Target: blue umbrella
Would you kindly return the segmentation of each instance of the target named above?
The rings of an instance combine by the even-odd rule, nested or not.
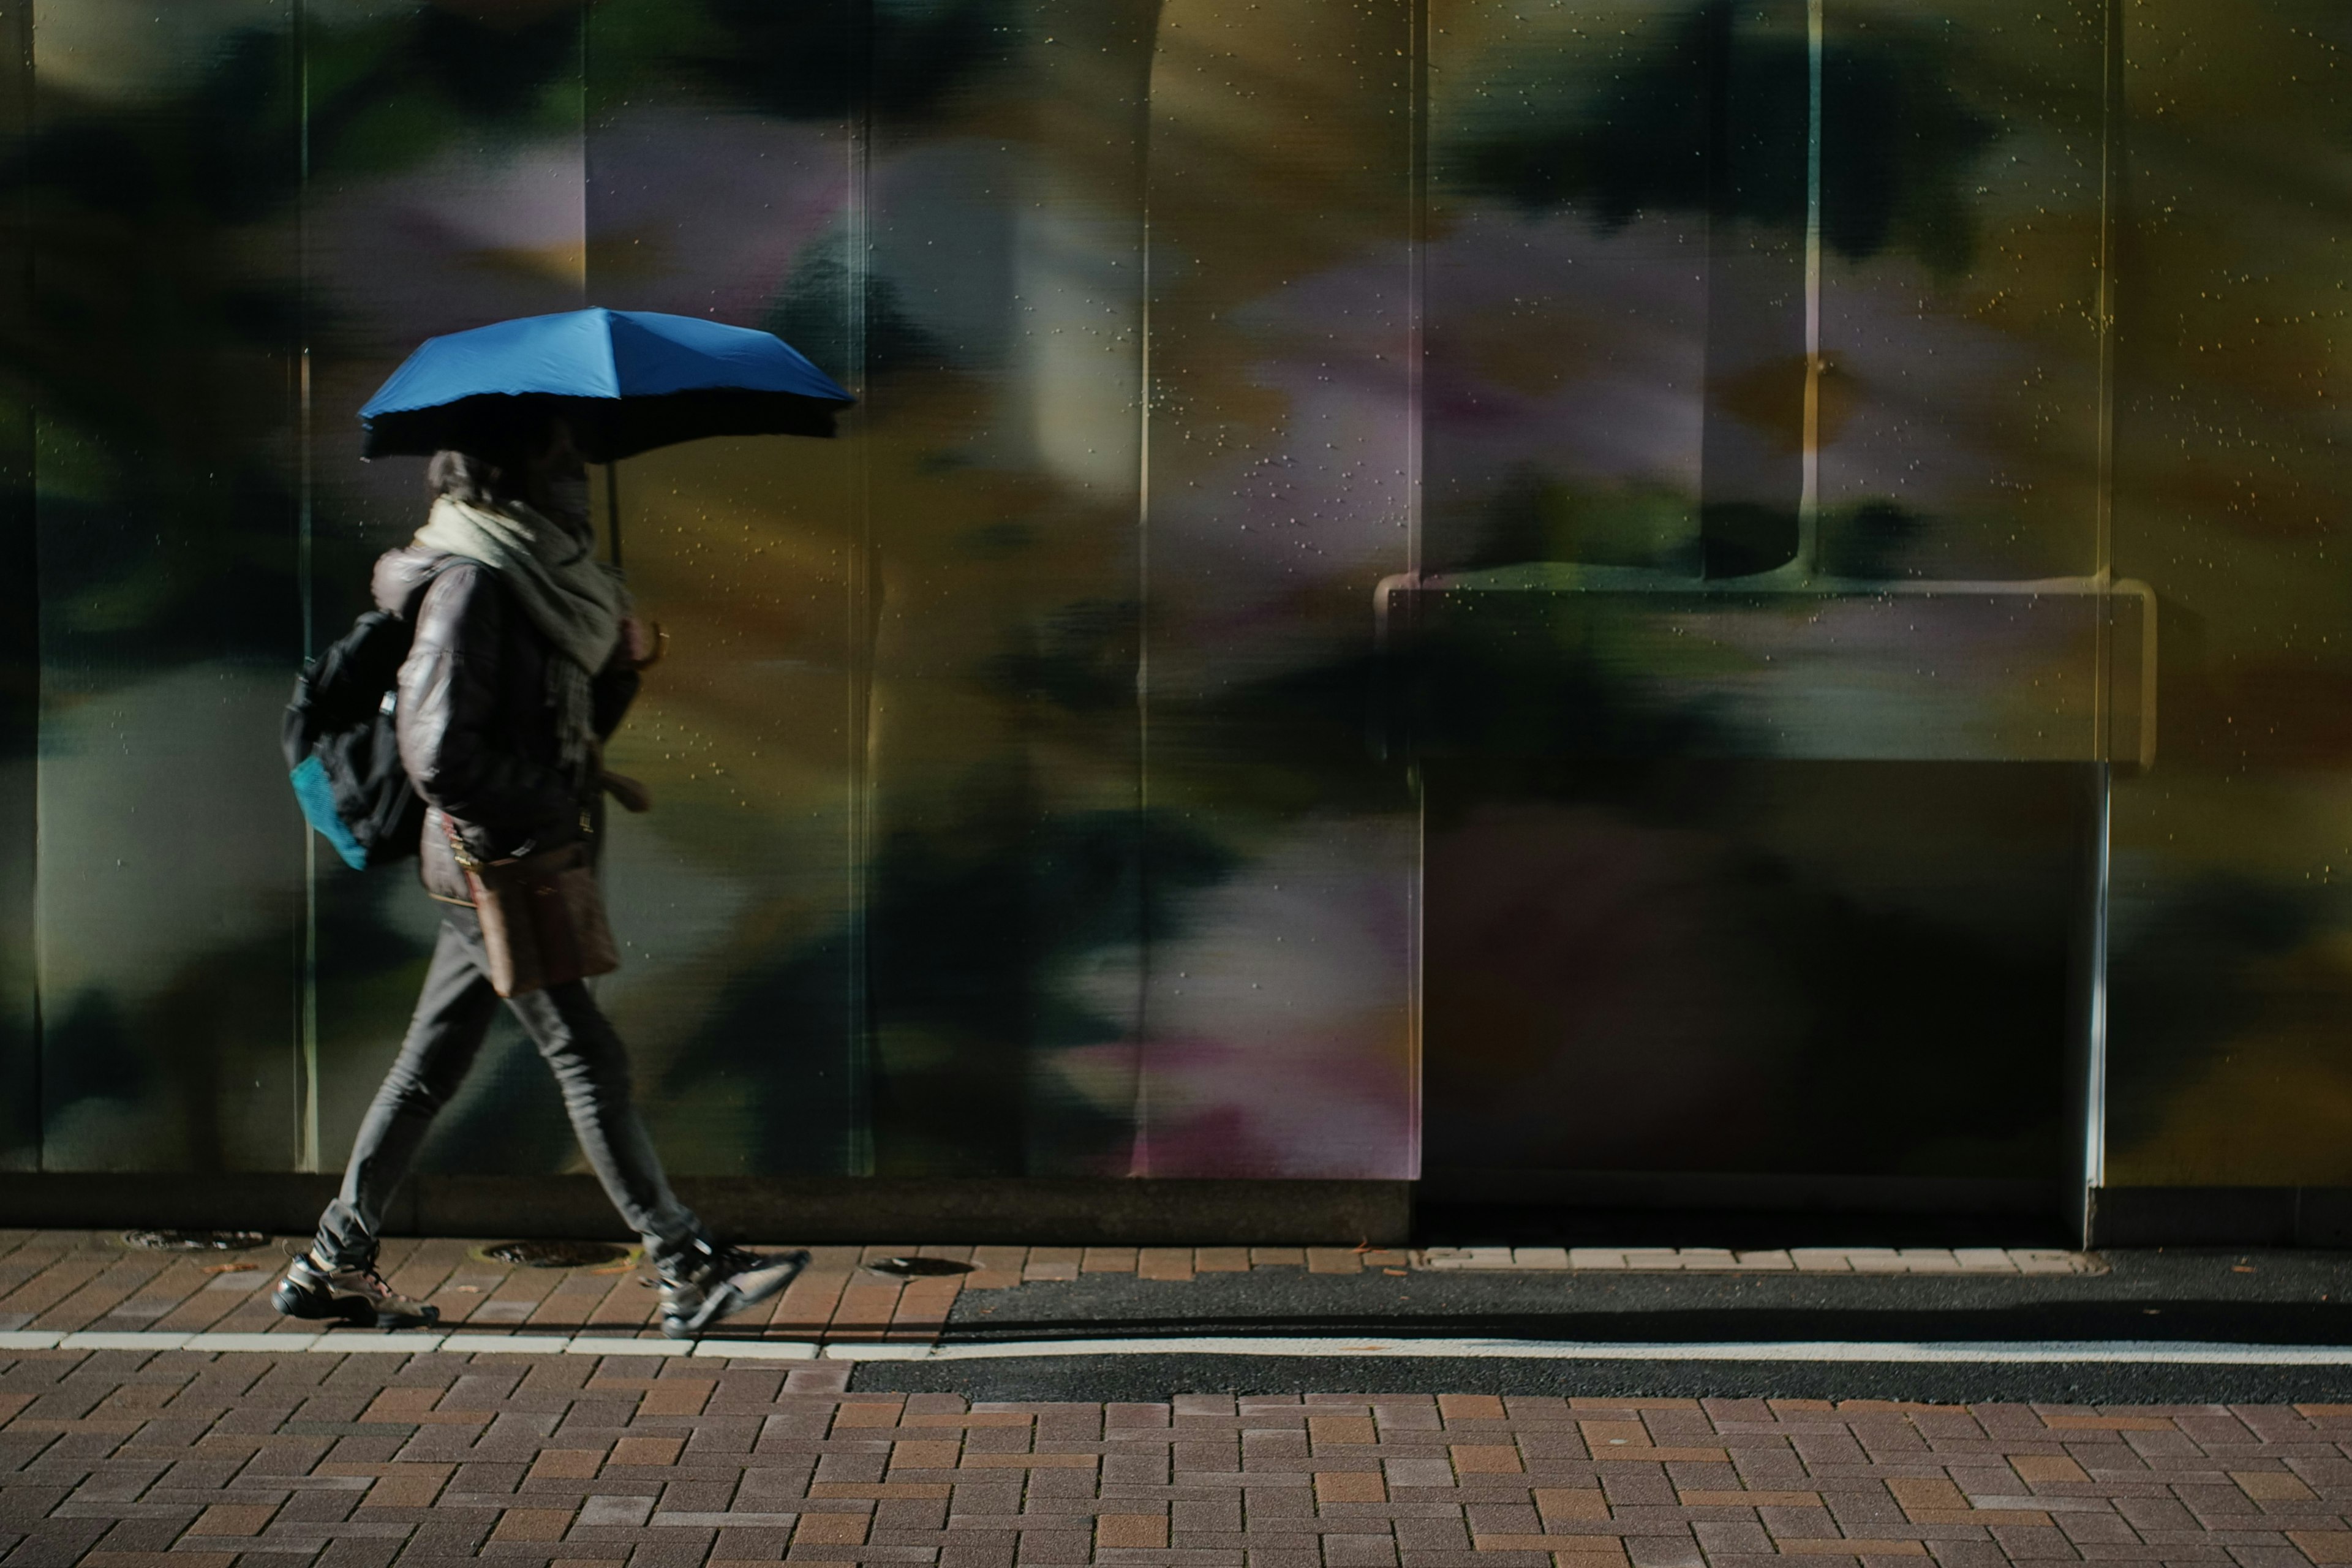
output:
[[[588,460],[607,463],[666,445],[710,436],[782,434],[831,437],[835,412],[853,404],[851,395],[773,334],[695,318],[597,309],[515,320],[429,339],[408,358],[361,410],[366,457],[431,455],[465,426],[469,412],[493,400],[530,395],[552,399],[573,426],[575,442]]]
[[[361,410],[364,456],[430,455],[448,446],[479,411],[520,395],[549,399],[566,418],[583,458],[607,465],[614,563],[620,558],[616,482],[610,464],[662,446],[714,436],[787,434],[827,437],[835,435],[835,414],[855,402],[848,393],[774,334],[690,317],[599,308],[505,321],[430,339],[417,348]]]

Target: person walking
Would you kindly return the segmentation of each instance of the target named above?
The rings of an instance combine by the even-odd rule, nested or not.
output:
[[[467,870],[597,838],[606,788],[643,810],[642,794],[601,770],[602,743],[618,726],[656,653],[615,571],[596,562],[583,462],[562,419],[541,402],[520,398],[431,459],[427,484],[435,498],[425,528],[376,563],[373,595],[383,611],[414,620],[414,639],[394,687],[394,721],[401,762],[427,808],[420,846],[424,888],[447,908],[405,1042],[361,1125],[338,1195],[272,1295],[280,1314],[369,1325],[433,1321],[434,1310],[399,1297],[375,1269],[383,1213],[436,1117],[458,1090],[500,1003]],[[673,1192],[634,1103],[625,1047],[580,979],[506,999],[555,1076],[580,1145],[617,1211],[640,1237],[660,1283],[662,1330],[672,1338],[694,1338],[714,1321],[775,1295],[807,1264],[805,1252],[762,1255],[719,1245]]]

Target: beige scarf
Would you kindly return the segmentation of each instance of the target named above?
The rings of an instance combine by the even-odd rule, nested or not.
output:
[[[563,763],[576,773],[584,769],[593,742],[591,679],[604,668],[617,644],[631,602],[617,570],[595,560],[593,529],[548,516],[520,501],[506,501],[494,510],[445,497],[436,500],[425,527],[415,537],[418,545],[475,560],[492,570],[562,657],[549,662],[549,699],[556,712]]]

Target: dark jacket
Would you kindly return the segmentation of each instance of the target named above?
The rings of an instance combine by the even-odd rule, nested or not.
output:
[[[423,880],[435,898],[470,903],[470,896],[447,839],[453,823],[474,854],[488,860],[570,842],[601,828],[602,812],[595,764],[576,781],[562,767],[554,711],[549,697],[548,664],[559,656],[488,567],[412,545],[389,552],[377,563],[373,584],[377,605],[394,614],[414,610],[415,626],[411,651],[398,675],[395,722],[402,761],[429,808],[420,847]],[[623,645],[593,682],[594,727],[600,742],[616,729],[641,683]]]

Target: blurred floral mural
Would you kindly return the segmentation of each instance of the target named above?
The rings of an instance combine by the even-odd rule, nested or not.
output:
[[[685,1173],[1419,1178],[1466,1197],[1629,1172],[2061,1186],[2084,1168],[2083,1089],[2105,1044],[2104,1180],[2122,1184],[2352,1183],[2338,1110],[2352,1106],[2352,912],[2332,890],[2352,845],[2339,700],[2352,686],[2336,522],[2352,21],[2316,0],[2027,5],[2021,0],[0,0],[6,270],[0,278],[0,1163],[24,1171],[335,1169],[404,1025],[436,918],[404,870],[352,873],[307,845],[276,754],[291,675],[362,607],[368,562],[422,521],[420,465],[360,460],[356,406],[423,336],[590,303],[691,313],[780,331],[859,395],[839,440],[708,440],[621,464],[611,492],[635,595],[672,639],[614,752],[659,803],[614,832],[607,864],[626,966],[603,983],[671,1163]],[[577,1160],[544,1069],[506,1035],[435,1135],[436,1169],[527,1174]]]

